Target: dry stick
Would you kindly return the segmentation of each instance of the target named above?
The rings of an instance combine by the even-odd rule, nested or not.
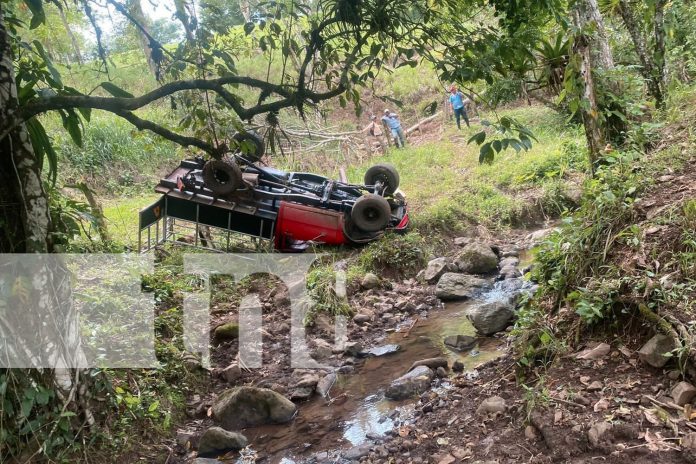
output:
[[[411,331],[419,321],[419,317],[416,317],[413,322],[410,326],[404,333],[403,338],[407,338],[410,334]]]
[[[672,409],[676,411],[683,412],[683,408],[673,403],[665,403],[658,400],[650,396],[646,395],[646,398],[653,403],[663,407],[666,408]]]

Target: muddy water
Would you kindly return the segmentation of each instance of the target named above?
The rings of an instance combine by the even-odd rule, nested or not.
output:
[[[427,358],[446,356],[452,361],[460,360],[468,371],[502,354],[502,341],[492,338],[480,338],[476,347],[469,352],[457,353],[444,346],[443,339],[449,335],[475,335],[475,330],[466,317],[467,310],[474,304],[479,304],[483,301],[508,297],[495,288],[483,298],[461,303],[451,303],[442,308],[431,310],[428,317],[408,320],[378,343],[378,345],[397,344],[402,348],[397,352],[383,356],[367,358],[356,366],[355,372],[349,375],[340,374],[327,399],[317,397],[313,400],[300,405],[297,417],[289,424],[253,428],[243,431],[263,462],[286,464],[305,461],[308,456],[324,451],[326,457],[333,456],[341,450],[366,443],[370,436],[382,436],[395,426],[395,420],[402,420],[412,413],[415,401],[394,402],[384,398],[384,389],[396,378],[406,373],[413,362]]]

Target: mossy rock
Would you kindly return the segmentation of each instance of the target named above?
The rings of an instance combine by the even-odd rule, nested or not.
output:
[[[230,322],[217,327],[214,331],[214,335],[215,339],[220,341],[225,340],[231,340],[239,338],[239,324],[232,322]]]

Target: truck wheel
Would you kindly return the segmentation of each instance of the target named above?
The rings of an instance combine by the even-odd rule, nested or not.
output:
[[[388,202],[384,197],[374,194],[365,194],[356,201],[351,211],[350,217],[354,225],[359,229],[365,232],[376,232],[385,229],[389,223],[391,216],[391,208]]]
[[[241,144],[239,151],[245,158],[252,162],[256,162],[260,160],[265,153],[265,144],[262,137],[257,133],[253,131],[249,131],[247,132],[239,132],[234,135],[233,139]]]
[[[238,165],[232,160],[224,159],[226,160],[210,160],[205,163],[202,170],[202,177],[205,186],[217,195],[226,195],[233,192],[242,186],[242,172]]]
[[[394,166],[386,163],[378,164],[369,168],[365,174],[364,179],[364,185],[375,185],[379,180],[386,186],[384,194],[389,195],[393,194],[399,186],[400,178],[398,172]]]

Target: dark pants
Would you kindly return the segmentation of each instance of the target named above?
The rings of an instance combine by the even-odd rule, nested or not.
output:
[[[462,108],[458,108],[454,109],[454,114],[456,119],[457,127],[461,130],[461,126],[460,119],[463,118],[468,128],[470,126],[467,113],[465,107],[460,107]]]

